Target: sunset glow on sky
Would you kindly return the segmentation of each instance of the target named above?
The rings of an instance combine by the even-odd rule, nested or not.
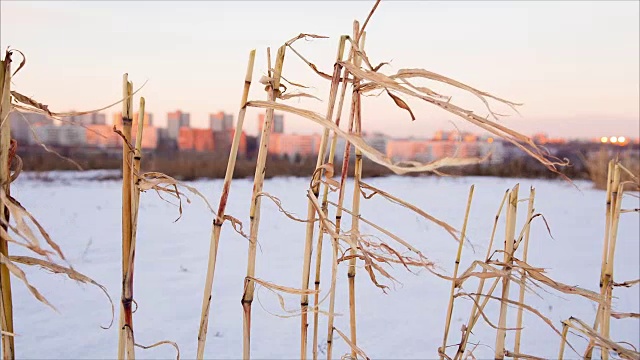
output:
[[[324,35],[330,38],[298,42],[293,46],[326,73],[331,71],[340,34],[351,34],[353,19],[364,21],[374,1],[285,1],[235,2],[213,1],[181,2],[162,1],[56,2],[1,1],[0,47],[19,49],[27,55],[26,67],[13,79],[13,87],[58,111],[95,109],[120,99],[122,73],[128,73],[136,88],[149,80],[141,93],[159,125],[165,125],[167,112],[180,109],[191,113],[192,126],[207,127],[207,114],[222,110],[237,114],[249,50],[258,50],[251,99],[265,99],[264,86],[257,82],[266,72],[266,47],[271,47],[273,55],[282,43],[302,32]],[[380,70],[388,75],[404,68],[424,68],[521,104],[520,116],[498,105],[497,112],[514,114],[501,121],[526,134],[543,131],[552,136],[598,138],[611,134],[636,138],[639,132],[639,53],[639,1],[608,2],[552,1],[475,2],[383,1],[367,27],[366,49],[372,63],[391,62]],[[415,100],[408,100],[417,118],[414,122],[385,95],[364,100],[363,119],[367,129],[381,131],[394,136],[430,136],[436,129],[450,129],[455,125],[466,130],[479,130],[452,115]],[[330,84],[316,75],[291,52],[285,60],[284,76],[289,80],[313,87],[307,91],[326,101]],[[481,102],[449,87],[435,85],[433,89],[454,97],[452,101],[486,115]],[[320,128],[300,118],[285,115],[287,132],[319,132]],[[307,107],[324,115],[327,102],[306,99],[289,101],[290,105]],[[247,121],[248,133],[256,133],[257,110],[252,110]],[[119,106],[106,110],[108,114],[119,111]]]

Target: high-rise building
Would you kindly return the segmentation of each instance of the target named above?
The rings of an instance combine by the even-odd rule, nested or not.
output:
[[[188,113],[184,113],[180,110],[176,110],[167,114],[167,135],[169,135],[169,139],[177,140],[180,133],[180,128],[189,127],[189,123],[191,122],[191,117]]]
[[[308,156],[317,155],[320,142],[320,135],[316,134],[307,135],[291,134],[275,133],[270,136],[269,143],[269,153],[272,154],[282,156],[286,155],[290,158],[293,158],[297,156],[307,157]]]
[[[280,114],[274,114],[274,116],[271,129],[273,133],[284,133],[284,115]],[[259,114],[258,119],[258,129],[260,135],[262,133],[263,125],[266,119],[265,114]]]
[[[92,146],[102,148],[122,148],[122,140],[113,130],[113,126],[104,124],[97,124],[95,125],[87,125],[86,138],[86,144]]]
[[[58,139],[58,144],[61,146],[81,146],[86,144],[86,134],[87,130],[83,127],[66,124],[62,124],[64,125],[57,127],[59,128]]]
[[[273,125],[273,129],[272,129],[274,133],[278,133],[280,134],[284,133],[284,115],[280,114],[274,114]]]
[[[28,144],[33,142],[33,136],[31,128],[41,125],[48,125],[53,124],[53,121],[42,114],[27,112],[12,111],[9,115],[9,119],[11,128],[11,136],[19,142],[22,142]]]
[[[149,126],[153,126],[153,114],[148,112],[145,112],[144,114],[143,123],[145,127]],[[139,116],[138,112],[135,112],[133,115],[133,122],[137,122]]]
[[[80,146],[86,144],[86,129],[83,127],[67,124],[60,126],[50,124],[48,125],[40,125],[35,127],[34,131],[39,141],[46,145],[61,146]]]
[[[180,132],[180,128],[185,127],[190,127],[190,114],[177,110],[178,111],[167,113],[167,124],[168,136],[170,139],[177,140]]]
[[[376,132],[372,134],[363,134],[363,138],[365,142],[381,153],[386,155],[386,148],[388,139],[385,135],[381,133]]]
[[[84,126],[91,125],[102,125],[106,124],[106,114],[100,113],[89,113],[91,114],[76,115],[68,117],[62,119],[71,123],[80,125]]]
[[[215,150],[213,132],[209,129],[197,129],[185,127],[180,128],[177,144],[180,150],[191,150],[201,152],[211,152]]]
[[[217,112],[219,113],[209,115],[209,119],[210,129],[215,132],[225,131],[234,129],[234,117],[232,113]]]

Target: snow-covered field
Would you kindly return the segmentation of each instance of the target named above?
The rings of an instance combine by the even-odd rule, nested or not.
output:
[[[589,182],[577,182],[578,190],[566,182],[520,179],[479,178],[391,177],[366,180],[371,184],[404,199],[460,229],[470,184],[477,184],[467,233],[474,246],[464,248],[461,272],[474,260],[484,257],[494,217],[505,190],[520,182],[520,198],[527,198],[529,186],[536,187],[536,211],[543,213],[551,229],[552,239],[540,217],[533,221],[529,261],[532,265],[547,268],[549,276],[558,281],[598,291],[604,224],[604,191],[593,190]],[[194,358],[211,229],[212,215],[201,199],[190,195],[191,204],[185,204],[182,218],[176,222],[177,208],[150,192],[142,194],[135,273],[135,299],[139,307],[133,318],[137,343],[150,344],[167,339],[179,343],[182,358]],[[62,249],[75,268],[106,286],[114,301],[120,298],[121,246],[120,234],[121,184],[116,181],[88,181],[86,175],[75,173],[51,173],[52,182],[35,179],[32,174],[23,174],[12,186],[12,195],[34,214]],[[110,305],[100,290],[39,269],[24,267],[30,281],[59,309],[59,314],[35,300],[16,278],[13,282],[17,358],[115,358],[117,343],[117,325],[105,331],[99,327],[110,321]],[[358,345],[372,358],[437,358],[437,348],[441,344],[450,284],[422,270],[417,276],[396,265],[391,272],[401,283],[392,286],[386,295],[376,288],[361,269],[357,277]],[[223,230],[215,277],[206,358],[242,358],[242,311],[240,302],[247,262],[247,242],[226,224]],[[304,224],[288,220],[269,199],[263,199],[256,277],[290,287],[300,287]],[[457,244],[441,229],[403,208],[375,197],[362,201],[362,216],[379,224],[415,245],[429,258],[451,274]],[[272,314],[285,315],[273,293],[259,287],[253,313],[252,354],[254,358],[297,358],[299,354],[299,317],[281,318]],[[581,297],[539,290],[537,294],[527,293],[527,301],[561,327],[561,321],[573,315],[591,324],[596,306]],[[623,214],[620,225],[614,276],[617,282],[639,278],[639,222],[637,214]],[[525,312],[522,352],[555,359],[560,338],[537,317]],[[264,190],[280,198],[285,208],[301,217],[305,216],[308,179],[280,178],[266,181]],[[252,184],[251,180],[233,180],[227,213],[241,219],[248,229],[248,214]],[[346,267],[341,264],[336,305],[336,326],[348,334],[348,297],[346,289]],[[639,346],[640,332],[637,319],[612,320],[612,338]],[[615,289],[614,310],[622,312],[640,312],[639,288]],[[477,358],[492,358],[496,331],[479,323],[470,341],[483,343],[475,351]],[[453,344],[459,341],[461,325],[468,320],[470,300],[457,299],[448,343]],[[216,208],[223,181],[204,180],[192,182]],[[174,348],[163,346],[148,350],[136,349],[138,358],[174,358]],[[299,297],[286,295],[288,310],[299,310]],[[339,358],[348,348],[338,337],[333,357]],[[320,343],[326,343],[326,318],[321,315]],[[637,197],[625,199],[624,208],[640,208]],[[326,292],[330,271],[325,263],[321,289]],[[495,242],[501,245],[504,239],[504,223],[502,218]],[[585,341],[573,335],[570,341],[582,352]],[[527,203],[521,202],[518,230],[522,227]],[[497,303],[486,312],[497,323]],[[362,223],[362,232],[381,236],[373,228]],[[330,259],[330,246],[325,242],[324,259]],[[513,334],[507,336],[508,349],[513,349]],[[579,357],[567,347],[567,358]],[[466,286],[470,293],[475,291],[475,282]],[[510,297],[517,298],[517,287]]]

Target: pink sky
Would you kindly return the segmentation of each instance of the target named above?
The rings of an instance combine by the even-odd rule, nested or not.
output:
[[[86,110],[106,105],[120,97],[122,74],[127,71],[136,88],[148,79],[146,87],[141,91],[156,122],[164,126],[167,112],[178,108],[190,112],[193,126],[206,127],[207,113],[222,110],[237,113],[248,54],[253,47],[258,51],[254,81],[266,72],[266,47],[270,46],[273,53],[285,41],[301,32],[325,35],[330,39],[301,42],[295,47],[327,73],[331,70],[339,35],[350,34],[354,18],[363,21],[373,3],[364,1],[238,2],[209,1],[189,2],[152,1],[137,2],[113,1],[107,2],[1,1],[0,46],[19,49],[27,55],[27,65],[14,80],[15,89],[48,105],[55,110]],[[504,119],[502,123],[529,134],[539,131],[570,138],[615,135],[639,137],[639,3],[635,1],[611,2],[521,2],[490,2],[382,1],[367,30],[367,52],[373,63],[392,61],[383,71],[388,75],[402,68],[424,68],[456,79],[504,98],[523,103],[520,114]],[[366,99],[363,112],[365,129],[382,131],[394,136],[429,136],[439,128],[453,128],[451,121],[464,130],[478,130],[460,119],[415,100],[409,101],[418,119],[414,122],[386,96]],[[328,85],[291,54],[285,62],[284,76],[293,81],[314,87],[308,91],[322,99],[327,99]],[[318,127],[300,118],[285,116],[286,132],[310,133],[320,131]],[[453,101],[485,114],[481,103],[447,87],[435,86],[442,93],[454,95]],[[289,104],[305,107],[324,114],[326,104],[311,100],[291,100]],[[258,110],[252,110],[247,121],[247,132],[255,133]],[[265,99],[263,87],[254,85],[250,99]],[[106,113],[119,111],[117,105]]]

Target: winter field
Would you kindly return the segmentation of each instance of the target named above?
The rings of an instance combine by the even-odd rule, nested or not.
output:
[[[520,199],[527,199],[530,185],[536,188],[535,209],[547,219],[553,239],[540,216],[532,222],[529,264],[547,269],[547,275],[557,281],[598,291],[605,217],[605,191],[593,190],[590,182],[575,182],[579,190],[566,182],[524,179],[408,177],[391,176],[364,181],[408,201],[460,230],[470,185],[476,184],[467,233],[471,243],[462,250],[461,273],[475,260],[484,258],[496,212],[506,190],[520,183]],[[201,199],[188,193],[191,203],[183,203],[183,215],[176,223],[179,208],[160,199],[153,191],[142,194],[135,268],[134,297],[139,307],[134,315],[135,342],[146,345],[167,339],[179,344],[182,358],[195,358],[202,297],[213,215]],[[115,302],[121,297],[121,182],[88,180],[88,173],[50,173],[47,180],[24,173],[12,186],[12,195],[42,223],[75,268],[105,286]],[[16,358],[62,359],[115,358],[118,338],[117,315],[111,328],[103,331],[111,317],[109,301],[96,287],[78,284],[62,275],[52,275],[41,269],[23,266],[30,282],[59,310],[58,314],[36,300],[16,278],[13,283]],[[400,282],[395,284],[381,277],[379,281],[391,287],[387,295],[373,285],[362,268],[356,276],[358,344],[372,359],[437,358],[437,349],[441,344],[451,283],[419,269],[413,275],[400,265],[387,270]],[[224,223],[214,283],[206,358],[239,359],[242,354],[242,294],[247,262],[247,241]],[[256,277],[288,287],[300,288],[305,225],[286,218],[269,199],[263,198]],[[450,276],[458,244],[443,230],[403,208],[376,196],[361,203],[362,215],[413,244]],[[252,357],[296,359],[299,355],[299,317],[286,317],[274,294],[258,285],[252,320]],[[561,330],[561,321],[573,315],[591,325],[595,316],[596,305],[576,295],[568,295],[546,288],[526,294],[526,303],[541,311]],[[617,244],[614,277],[617,282],[637,279],[640,272],[639,249],[640,230],[638,214],[622,214]],[[560,339],[541,319],[525,311],[521,353],[557,358]],[[264,191],[280,198],[285,209],[301,217],[306,217],[308,179],[278,178],[265,181]],[[241,220],[247,230],[252,180],[233,180],[227,213]],[[349,334],[346,264],[341,262],[338,283],[336,328]],[[637,319],[612,319],[611,338],[640,347],[640,329]],[[476,358],[493,358],[496,332],[480,320],[470,341],[481,344],[474,351]],[[638,287],[614,289],[614,311],[640,313]],[[468,299],[456,298],[448,344],[457,344],[472,303]],[[222,180],[190,181],[217,208]],[[165,345],[149,350],[136,349],[137,358],[175,358],[175,349]],[[348,353],[348,346],[335,334],[334,359]],[[299,310],[300,296],[285,295],[286,310]],[[321,289],[323,298],[329,285],[330,266],[323,265]],[[326,316],[320,315],[320,353],[326,344]],[[527,204],[520,202],[516,234],[523,227]],[[502,249],[504,230],[504,214],[498,225],[495,243]],[[498,320],[498,303],[491,302],[486,313],[495,324]],[[575,335],[568,337],[581,354],[587,341]],[[361,222],[361,232],[385,238],[370,226]],[[622,208],[639,208],[638,199],[627,197]],[[331,244],[325,236],[324,261],[331,260]],[[509,326],[515,326],[516,307],[509,307]],[[507,348],[513,349],[514,333],[507,333]],[[476,280],[465,284],[467,292],[475,292]],[[511,299],[517,299],[519,286],[511,286]],[[564,358],[579,358],[567,346]],[[350,208],[352,189],[349,185],[345,202]],[[9,251],[16,256],[22,252],[14,246]],[[309,348],[313,329],[310,316]],[[322,310],[328,309],[328,300],[321,304]]]

